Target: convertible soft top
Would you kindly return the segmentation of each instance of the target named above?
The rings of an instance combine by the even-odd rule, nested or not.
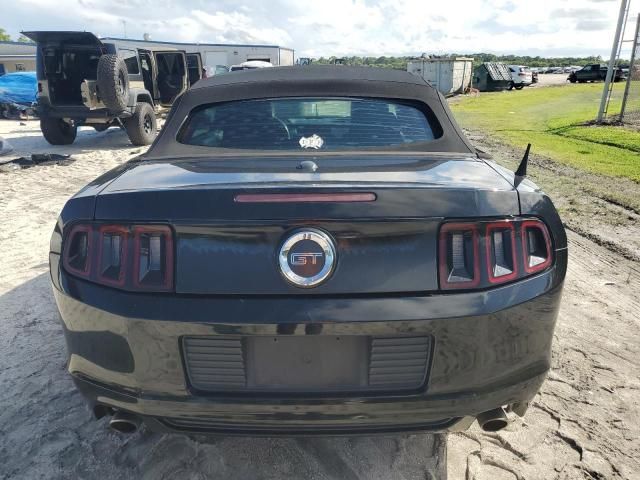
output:
[[[193,109],[210,104],[253,99],[264,99],[294,97],[345,97],[390,99],[425,105],[433,114],[442,128],[443,133],[437,140],[406,146],[389,147],[390,150],[475,154],[475,150],[458,127],[444,98],[439,92],[420,77],[398,70],[377,68],[334,66],[295,66],[242,71],[201,80],[179,98],[174,104],[165,126],[145,157],[169,157],[211,155],[220,150],[207,147],[180,144],[176,139],[180,128]]]

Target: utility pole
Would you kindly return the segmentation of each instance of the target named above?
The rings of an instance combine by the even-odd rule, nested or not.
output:
[[[613,78],[614,73],[613,69],[615,64],[621,38],[621,34],[626,15],[628,0],[621,0],[621,4],[620,9],[617,26],[615,34],[610,58],[602,96],[597,118],[597,122],[601,123],[603,120],[604,113],[607,102],[609,89]]]

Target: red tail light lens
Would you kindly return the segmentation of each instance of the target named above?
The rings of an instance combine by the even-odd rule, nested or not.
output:
[[[161,225],[85,225],[75,225],[64,239],[65,245],[63,251],[63,266],[69,273],[103,285],[134,291],[138,290],[160,292],[173,290],[174,266],[173,233],[169,226]]]
[[[445,223],[441,226],[439,238],[439,274],[440,288],[444,290],[459,289],[476,289],[485,288],[515,280],[544,271],[552,265],[553,259],[550,236],[546,225],[539,219],[514,219],[479,222],[467,222]],[[480,265],[485,265],[481,270]]]

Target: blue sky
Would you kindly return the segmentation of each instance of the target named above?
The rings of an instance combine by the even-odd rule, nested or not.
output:
[[[39,29],[87,30],[102,36],[125,36],[140,39],[146,31],[154,40],[197,42],[262,43],[277,44],[294,48],[297,56],[341,55],[362,54],[375,56],[384,55],[402,55],[487,52],[554,56],[599,54],[608,57],[620,0],[459,0],[453,1],[403,0],[320,0],[309,2],[290,0],[272,0],[265,2],[250,0],[12,0],[0,0],[0,25],[15,38],[20,30]],[[640,9],[640,0],[633,0],[632,13]]]

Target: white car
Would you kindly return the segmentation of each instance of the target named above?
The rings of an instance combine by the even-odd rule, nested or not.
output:
[[[242,63],[238,65],[232,65],[229,69],[230,72],[236,71],[257,69],[260,68],[268,68],[273,67],[272,63],[266,61],[256,60],[251,60]]]
[[[509,88],[510,89],[515,88],[519,90],[526,86],[531,85],[533,82],[532,73],[529,67],[518,65],[509,65],[509,69],[511,73],[512,79],[512,83]]]

